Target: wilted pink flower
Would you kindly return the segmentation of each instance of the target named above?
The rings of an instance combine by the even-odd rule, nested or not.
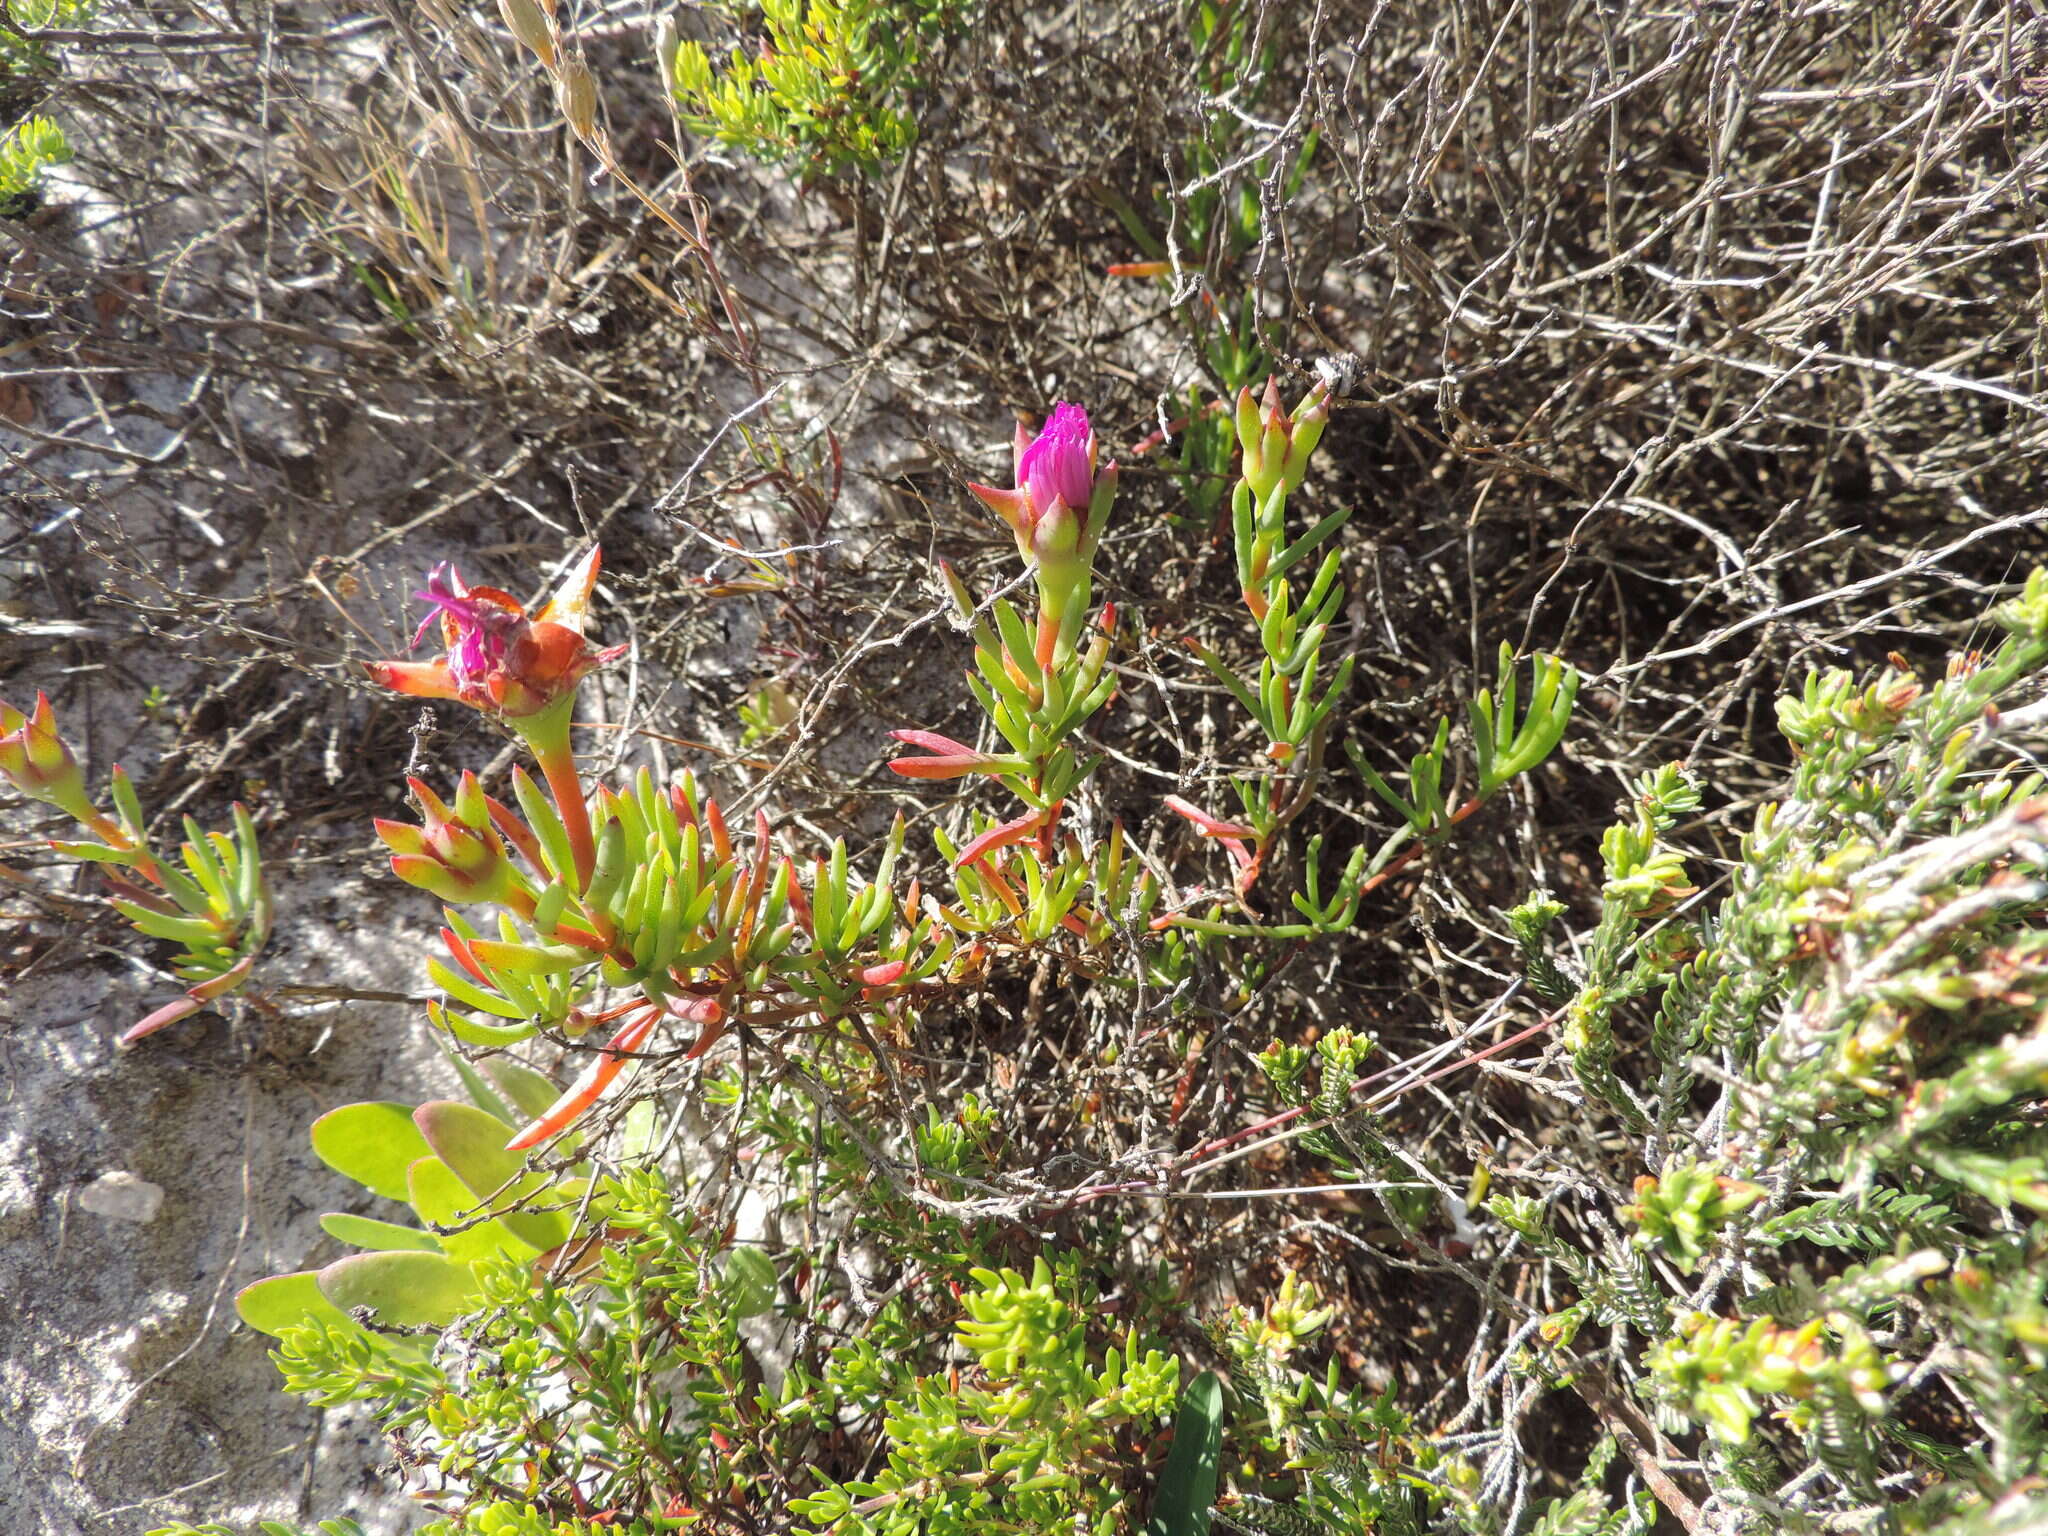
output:
[[[484,588],[471,592],[451,562],[440,562],[430,571],[425,588],[412,596],[432,606],[412,637],[415,650],[437,624],[450,635],[447,664],[456,687],[473,689],[481,685],[493,668],[502,666],[508,646],[516,638],[524,618],[516,607],[500,606],[498,589]]]
[[[448,654],[432,663],[372,662],[370,676],[388,688],[421,697],[455,699],[514,720],[533,715],[571,694],[583,674],[623,653],[624,646],[598,651],[588,646],[583,629],[599,564],[595,548],[571,572],[553,598],[531,617],[517,600],[497,588],[467,586],[449,562],[436,566],[417,597],[433,606],[413,638],[416,647],[438,623]]]
[[[570,717],[578,681],[590,671],[624,653],[625,646],[597,650],[587,642],[585,628],[601,553],[594,547],[572,568],[550,600],[534,615],[509,594],[491,587],[467,587],[450,565],[436,566],[419,596],[434,608],[415,636],[415,646],[438,621],[448,654],[434,662],[379,661],[369,664],[368,673],[381,685],[411,696],[457,700],[503,719],[524,738],[540,764],[569,839],[578,884],[589,880],[595,848],[570,739]]]

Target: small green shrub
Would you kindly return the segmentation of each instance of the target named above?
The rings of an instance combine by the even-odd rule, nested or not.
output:
[[[1040,1257],[1029,1280],[1016,1271],[975,1270],[956,1338],[971,1367],[934,1375],[913,1375],[904,1358],[862,1339],[835,1353],[825,1379],[832,1396],[882,1418],[889,1446],[886,1465],[873,1475],[827,1486],[790,1506],[822,1536],[921,1536],[937,1532],[973,1532],[977,1536],[1030,1536],[1057,1528],[1108,1536],[1130,1529],[1134,1475],[1144,1462],[1144,1442],[1170,1412],[1178,1396],[1180,1364],[1129,1331],[1122,1344],[1096,1348],[1089,1343],[1088,1298],[1072,1255],[1055,1268]]]
[[[1789,1530],[1883,1518],[1908,1531],[1986,1515],[2016,1481],[2040,1469],[2044,1414],[2041,1256],[2048,1251],[2048,1163],[2035,1109],[2048,1085],[2041,999],[2048,994],[2048,857],[2040,776],[2014,738],[2048,653],[2048,572],[1991,616],[2008,634],[1992,653],[1960,655],[1930,688],[1896,667],[1866,681],[1838,669],[1812,675],[1777,711],[1797,758],[1787,796],[1760,807],[1720,900],[1702,911],[1674,833],[1701,793],[1676,767],[1643,776],[1630,814],[1604,841],[1608,879],[1582,976],[1565,1003],[1565,1040],[1581,1088],[1635,1133],[1650,1168],[1614,1215],[1635,1228],[1629,1243],[1531,1198],[1498,1194],[1492,1212],[1568,1279],[1578,1298],[1543,1323],[1549,1366],[1563,1382],[1583,1367],[1572,1343],[1585,1326],[1632,1331],[1621,1373],[1644,1409],[1667,1424],[1705,1429],[1698,1453],[1712,1495]],[[1959,1436],[1915,1401],[1933,1368],[1982,1434]],[[1647,1024],[1654,1075],[1632,1083],[1618,1069],[1620,1040]]]
[[[0,216],[17,216],[39,189],[44,171],[72,159],[71,147],[61,128],[47,116],[31,115],[0,134]]]
[[[547,1263],[515,1251],[478,1258],[472,1314],[449,1330],[432,1358],[394,1354],[385,1336],[319,1319],[283,1328],[276,1357],[290,1389],[321,1405],[365,1401],[433,1476],[447,1521],[427,1529],[446,1532],[553,1531],[558,1523],[608,1509],[656,1514],[750,1499],[769,1469],[795,1468],[824,1407],[793,1393],[786,1401],[749,1378],[738,1326],[773,1306],[776,1273],[757,1249],[729,1247],[722,1230],[673,1198],[662,1176],[642,1166],[605,1185],[603,1234]]]
[[[98,8],[98,0],[11,0],[8,19],[0,21],[0,85],[15,77],[49,73],[55,66],[55,57],[43,43],[23,35],[48,29],[73,30],[82,26]]]
[[[920,83],[928,52],[967,21],[973,0],[762,0],[757,20],[766,37],[754,51],[739,44],[718,64],[697,40],[666,43],[661,61],[682,119],[692,129],[760,161],[790,167],[806,178],[876,170],[902,155],[917,136],[911,96]],[[726,12],[728,22],[753,24],[757,18]]]

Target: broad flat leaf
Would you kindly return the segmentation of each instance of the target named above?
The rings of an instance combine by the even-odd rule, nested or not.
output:
[[[235,1304],[238,1315],[250,1327],[276,1338],[284,1328],[300,1326],[316,1321],[343,1328],[355,1328],[353,1321],[322,1294],[315,1271],[303,1271],[267,1278],[247,1286],[237,1294]]]
[[[310,1136],[314,1151],[330,1166],[380,1195],[403,1202],[408,1199],[407,1170],[412,1162],[431,1151],[413,1119],[413,1107],[393,1102],[367,1102],[342,1106],[318,1118],[311,1127]]]
[[[413,1227],[345,1213],[329,1213],[321,1217],[321,1228],[331,1236],[354,1247],[375,1251],[394,1251],[407,1250],[433,1252],[441,1251],[441,1245],[432,1234]]]
[[[543,1074],[510,1059],[494,1058],[483,1063],[483,1070],[518,1115],[512,1124],[521,1125],[544,1114],[561,1096],[562,1090]]]
[[[479,1201],[492,1201],[492,1208],[503,1212],[501,1219],[519,1237],[538,1251],[548,1251],[568,1239],[571,1221],[566,1213],[505,1210],[523,1198],[551,1190],[546,1176],[536,1173],[522,1174],[523,1157],[505,1148],[505,1124],[488,1113],[457,1101],[441,1100],[422,1105],[411,1117],[430,1150],[456,1174]]]
[[[765,1314],[773,1308],[776,1295],[776,1271],[773,1263],[761,1248],[743,1245],[735,1247],[726,1257],[724,1285],[735,1317],[743,1318]]]
[[[1145,1536],[1207,1536],[1211,1526],[1210,1510],[1217,1491],[1223,1424],[1223,1389],[1214,1372],[1203,1372],[1183,1389],[1167,1464],[1161,1474]]]
[[[513,1112],[495,1090],[493,1084],[467,1060],[454,1050],[447,1050],[447,1054],[471,1099],[477,1106],[509,1126],[515,1126],[521,1122],[515,1119]]]
[[[479,1200],[442,1160],[431,1156],[417,1160],[410,1171],[413,1207],[422,1221],[432,1226],[459,1226],[474,1219],[479,1210]],[[439,1236],[439,1248],[451,1258],[466,1263],[502,1254],[528,1259],[536,1251],[516,1235],[500,1217]]]
[[[349,1256],[318,1271],[320,1294],[345,1313],[362,1306],[371,1309],[378,1322],[391,1326],[445,1326],[471,1307],[480,1290],[469,1266],[439,1254],[416,1252],[387,1252]]]

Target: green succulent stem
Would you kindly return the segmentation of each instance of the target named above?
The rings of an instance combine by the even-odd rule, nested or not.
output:
[[[577,769],[571,739],[571,717],[575,698],[571,693],[532,715],[512,721],[539,766],[569,841],[575,871],[575,889],[587,888],[595,862],[595,845],[584,790]]]

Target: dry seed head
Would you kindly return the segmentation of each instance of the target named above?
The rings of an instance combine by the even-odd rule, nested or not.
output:
[[[534,0],[498,0],[500,13],[508,28],[519,42],[539,57],[550,70],[555,66],[557,55],[552,28],[548,20]]]
[[[578,138],[589,139],[592,135],[595,121],[596,95],[594,79],[581,57],[563,58],[555,76],[557,106]]]

